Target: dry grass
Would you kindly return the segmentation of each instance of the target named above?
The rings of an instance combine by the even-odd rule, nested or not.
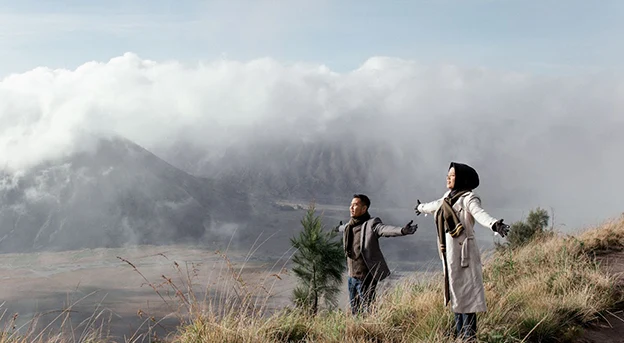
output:
[[[504,249],[496,252],[485,261],[484,278],[489,312],[479,315],[479,341],[490,342],[567,341],[578,335],[584,325],[600,317],[601,313],[613,307],[623,297],[613,288],[614,278],[603,271],[595,261],[595,255],[624,247],[624,219],[609,222],[575,236],[551,233],[542,236],[526,246],[514,250]],[[173,338],[173,342],[287,342],[291,341],[316,342],[454,342],[451,335],[453,322],[451,310],[442,306],[442,277],[438,274],[423,280],[407,280],[381,295],[370,315],[362,318],[350,316],[341,311],[325,312],[313,318],[294,309],[266,318],[258,317],[251,320],[233,314],[226,320],[202,318],[185,327]],[[209,335],[197,334],[211,330]]]
[[[80,302],[79,300],[66,308],[55,313],[46,313],[36,316],[19,327],[17,325],[18,314],[13,314],[0,332],[0,343],[73,343],[77,342],[90,343],[111,343],[107,329],[110,322],[110,313],[104,310],[95,312],[87,319],[75,326],[72,324],[71,315],[73,306]],[[39,321],[43,315],[55,315],[52,320],[47,320],[45,328],[38,328]],[[0,316],[2,322],[7,314],[4,310]],[[131,343],[137,342],[136,340],[130,339],[125,341]],[[58,329],[54,326],[58,323]]]
[[[581,242],[579,247],[581,251],[587,254],[592,254],[597,255],[613,251],[621,251],[624,247],[624,231],[623,227],[624,223],[624,214],[618,219],[610,220],[596,227],[590,228],[585,230],[579,235],[578,240]]]
[[[249,285],[242,280],[240,271],[223,256],[226,263],[224,269],[233,282],[227,285],[227,291],[216,297],[197,297],[194,291],[193,266],[183,269],[174,262],[178,275],[177,280],[165,277],[157,284],[145,280],[172,308],[182,325],[164,341],[179,343],[229,342],[233,343],[262,342],[351,342],[455,342],[451,336],[453,321],[451,310],[442,305],[442,280],[440,274],[413,280],[405,280],[379,296],[371,313],[362,317],[354,317],[340,310],[322,312],[313,317],[290,307],[276,314],[266,314],[266,304],[271,294],[270,280],[265,280],[258,285]],[[485,260],[484,275],[488,312],[479,315],[479,340],[485,342],[569,341],[578,335],[584,325],[595,320],[622,300],[622,296],[614,286],[614,277],[604,272],[594,258],[609,251],[621,250],[624,246],[624,217],[572,236],[552,233],[547,234],[518,249],[500,249]],[[110,342],[101,326],[96,330],[92,320],[81,328],[82,335],[75,336],[76,329],[67,327],[54,335],[50,330],[37,333],[33,330],[21,330],[8,326],[0,337],[0,343],[21,342]],[[124,340],[128,342],[154,341],[153,337],[139,336]],[[157,320],[145,314],[147,328],[159,325]],[[64,320],[69,313],[61,313],[58,320]]]

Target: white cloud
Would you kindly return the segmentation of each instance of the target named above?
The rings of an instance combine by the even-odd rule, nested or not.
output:
[[[617,155],[624,142],[620,132],[624,126],[624,82],[620,76],[603,74],[572,77],[542,77],[482,69],[464,69],[449,65],[429,66],[406,60],[378,57],[369,59],[358,69],[340,75],[321,65],[299,63],[287,65],[268,58],[245,62],[218,60],[190,66],[174,62],[153,62],[129,53],[104,63],[89,62],[72,71],[38,68],[26,73],[12,75],[0,81],[0,165],[16,170],[91,147],[90,134],[94,132],[121,134],[148,148],[162,147],[181,138],[215,149],[256,136],[323,139],[356,130],[364,137],[396,146],[416,166],[420,179],[426,174],[428,183],[441,182],[449,159],[457,159],[472,163],[483,173],[487,187],[498,187],[512,198],[517,191],[537,194],[535,203],[517,206],[525,210],[536,204],[559,207],[576,206],[588,201],[597,202],[606,197],[611,203],[606,209],[595,203],[587,208],[601,216],[622,207],[615,189],[619,188],[623,163]]]

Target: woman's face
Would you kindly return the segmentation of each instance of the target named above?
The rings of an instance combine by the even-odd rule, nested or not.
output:
[[[455,184],[455,170],[454,168],[450,168],[448,172],[447,177],[446,185],[449,190],[451,190],[454,188]]]

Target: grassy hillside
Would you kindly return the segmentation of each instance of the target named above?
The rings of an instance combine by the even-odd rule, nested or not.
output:
[[[571,341],[581,333],[584,326],[598,319],[606,311],[621,307],[623,296],[615,286],[616,276],[607,274],[600,265],[597,257],[624,248],[624,217],[574,235],[548,232],[523,247],[512,249],[498,249],[484,258],[484,278],[489,312],[479,315],[479,340],[485,342],[544,342]],[[185,323],[166,338],[167,342],[368,342],[452,342],[451,334],[453,321],[450,309],[443,307],[442,277],[439,273],[423,278],[407,278],[380,295],[370,316],[359,318],[346,314],[341,310],[325,311],[314,318],[290,307],[270,315],[265,312],[266,298],[271,291],[268,283],[254,284],[241,279],[236,267],[228,264],[233,280],[228,296],[210,300],[196,299],[190,283],[175,284],[169,280],[164,281],[165,286],[171,288],[166,301],[177,301],[178,315]],[[14,329],[7,325],[0,337],[0,342],[112,342],[105,331],[95,328],[83,331],[81,335],[15,333]],[[149,342],[144,337],[127,338],[125,342]],[[152,327],[158,325],[158,319],[145,317]]]
[[[624,247],[624,219],[618,219],[574,236],[552,233],[545,234],[523,247],[515,249],[500,249],[485,259],[484,274],[488,312],[479,316],[479,340],[487,342],[549,341],[568,341],[580,334],[583,326],[599,318],[601,312],[614,308],[621,302],[622,296],[614,286],[614,276],[606,274],[596,261],[596,256]],[[452,312],[442,306],[442,280],[439,274],[424,280],[406,280],[379,297],[374,313],[364,318],[354,318],[341,311],[330,311],[313,318],[290,308],[268,318],[248,313],[231,312],[222,320],[210,313],[197,315],[171,339],[176,342],[285,342],[289,341],[342,342],[451,342]]]

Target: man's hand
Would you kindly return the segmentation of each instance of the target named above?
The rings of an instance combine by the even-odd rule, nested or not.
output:
[[[492,226],[492,230],[497,233],[501,235],[501,237],[505,237],[508,233],[510,228],[510,226],[504,223],[503,224],[503,219],[498,220],[500,221],[495,222]]]
[[[332,231],[337,232],[339,232],[339,229],[341,225],[342,227],[343,223],[344,222],[340,221],[339,225],[335,227],[334,227]]]
[[[417,229],[417,224],[412,225],[413,221],[414,220],[410,220],[410,222],[405,225],[402,229],[401,231],[403,235],[410,235],[415,233]]]
[[[417,204],[414,209],[417,216],[418,216],[422,213],[421,212],[418,208],[420,204],[421,206],[421,203],[419,199],[417,199]]]

